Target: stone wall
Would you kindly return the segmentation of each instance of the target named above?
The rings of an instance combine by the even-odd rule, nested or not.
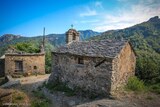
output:
[[[121,51],[119,55],[113,60],[112,65],[113,65],[112,67],[113,69],[112,76],[111,80],[112,78],[112,86],[111,90],[113,91],[117,89],[119,87],[126,84],[129,77],[133,76],[134,75],[135,75],[136,58],[135,54],[132,49],[130,44],[128,42]]]
[[[5,59],[0,59],[0,77],[3,77],[5,74],[5,67],[4,69],[5,63]]]
[[[66,43],[69,44],[74,41],[79,41],[79,32],[78,32],[74,29],[69,29],[66,33]]]
[[[5,57],[5,73],[8,74],[13,74],[15,71],[15,61],[23,61],[23,73],[29,73],[34,74],[36,73],[45,74],[45,54],[23,54],[25,55],[21,54],[6,54]]]
[[[105,61],[98,66],[96,68],[95,65],[96,65],[104,60],[105,58],[87,57],[83,57],[84,59],[84,64],[78,64],[78,57],[82,57],[81,56],[77,56],[66,54],[56,54],[54,53],[52,57],[53,58],[52,61],[53,61],[52,70],[53,71],[50,77],[49,82],[53,82],[58,78],[61,82],[66,83],[69,87],[73,89],[76,87],[78,87],[86,91],[95,92],[93,93],[99,94],[108,95],[110,91],[111,80],[110,80],[112,69],[112,59],[108,58],[106,58],[106,61]]]
[[[126,84],[129,77],[133,76],[135,73],[136,58],[135,54],[132,49],[130,44],[127,42],[117,56],[113,58],[99,57],[94,57],[80,56],[75,55],[67,53],[59,53],[53,52],[52,55],[52,73],[49,79],[49,82],[52,83],[56,82],[57,78],[60,82],[66,83],[70,88],[74,89],[75,87],[79,87],[83,90],[105,95],[112,94],[117,88]],[[78,59],[79,57],[83,57],[84,59],[84,64],[78,64]]]

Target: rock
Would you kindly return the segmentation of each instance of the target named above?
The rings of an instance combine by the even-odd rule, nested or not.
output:
[[[68,102],[69,107],[70,106],[74,106],[76,103],[76,102],[72,100],[73,101]]]

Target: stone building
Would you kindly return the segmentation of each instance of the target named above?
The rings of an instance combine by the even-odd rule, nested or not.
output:
[[[69,29],[66,33],[66,44],[69,44],[74,41],[79,41],[80,37],[79,39],[79,32],[78,32],[74,29]]]
[[[20,77],[24,75],[29,75],[34,74],[38,75],[36,74],[45,74],[45,27],[43,33],[43,38],[42,42],[40,46],[40,52],[38,53],[28,53],[21,51],[19,51],[13,48],[14,47],[9,47],[8,49],[2,57],[0,57],[0,76],[9,75],[13,76],[14,77]]]
[[[49,79],[49,83],[53,83],[58,80],[59,81],[64,83],[69,87],[73,89],[77,87],[81,88],[85,91],[94,92],[92,93],[107,95],[111,94],[119,87],[126,84],[127,81],[129,77],[134,75],[135,74],[135,70],[136,58],[135,53],[131,45],[128,41],[111,40],[93,41],[78,41],[79,39],[79,33],[74,33],[77,32],[73,29],[70,29],[66,34],[68,40],[66,40],[67,45],[59,47],[53,52],[52,53],[52,73]],[[74,36],[78,37],[77,41],[75,41]]]
[[[4,54],[1,58],[0,56],[0,77],[4,77],[5,73],[4,71],[5,69],[5,57]]]
[[[45,53],[26,53],[20,52],[14,49],[11,49],[14,51],[10,52],[12,51],[5,53],[5,74],[7,75],[11,75],[15,77],[17,77],[23,75],[40,74],[45,74]]]

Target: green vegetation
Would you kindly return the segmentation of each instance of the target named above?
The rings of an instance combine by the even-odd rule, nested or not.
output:
[[[160,83],[153,83],[155,84],[151,83],[153,84],[146,82],[146,83],[142,80],[141,80],[135,76],[130,78],[129,79],[127,85],[126,84],[125,89],[129,91],[142,92],[142,91],[145,92],[149,92],[147,91],[153,92],[159,94],[160,94]],[[146,98],[149,99],[151,98]]]
[[[42,90],[35,90],[37,91],[32,91],[34,95],[36,98],[35,100],[31,102],[31,107],[49,107],[49,106],[51,103],[51,101],[47,98],[45,96],[41,91]]]
[[[150,85],[148,86],[150,91],[155,93],[160,94],[160,83],[158,83],[156,84]]]
[[[155,84],[160,82],[160,65],[159,67],[160,63],[160,54],[159,54],[155,52],[139,51],[135,52],[138,54],[136,69],[136,75],[141,79],[146,82],[151,84]]]
[[[23,92],[21,91],[16,90],[12,93],[11,97],[12,95],[11,99],[12,97],[12,103],[21,104],[19,103],[28,102],[29,104],[29,99],[27,95]]]
[[[128,90],[137,91],[144,91],[145,90],[145,86],[143,81],[138,79],[138,78],[134,76],[134,77],[129,78],[128,82],[126,86],[127,91]]]
[[[10,46],[13,47],[18,50],[21,51],[23,51],[29,53],[39,53],[40,52],[39,45],[40,43],[35,42],[32,41],[28,42],[20,42]],[[46,73],[50,73],[51,71],[51,51],[53,48],[54,47],[50,44],[48,42],[45,46],[45,52],[46,50],[45,56],[45,60],[46,64],[45,65],[45,69]]]
[[[39,47],[34,44],[30,42],[25,42],[27,43],[23,42],[25,43],[18,43],[12,46],[14,47],[14,48],[20,51],[23,51],[29,53],[36,53],[40,52],[40,51]]]
[[[49,91],[50,89],[52,93],[53,92],[56,91],[65,92],[65,95],[70,96],[74,96],[76,94],[76,90],[73,90],[66,85],[67,84],[61,83],[58,81],[56,82],[51,84],[47,84],[45,85],[47,89],[48,87]]]
[[[91,40],[95,40],[112,39],[116,39],[123,40],[121,39],[129,40],[133,47],[137,55],[136,72],[136,76],[146,84],[150,87],[149,90],[151,90],[153,92],[159,93],[160,87],[159,89],[160,77],[160,20],[158,17],[154,17],[148,21],[125,29],[119,30],[114,30],[108,31],[103,33],[99,36],[92,37]],[[135,79],[134,81],[140,81]],[[133,89],[137,87],[132,87]],[[133,83],[132,85],[134,85]]]
[[[25,97],[18,95],[20,96],[16,96],[15,99],[18,100],[23,100],[24,98]]]
[[[45,64],[45,69],[46,73],[51,73],[51,52],[47,52],[45,58],[46,66]]]
[[[98,96],[102,97],[106,97],[105,96],[104,94],[99,94],[97,93],[84,90],[84,88],[76,87],[74,87],[74,89],[69,88],[65,83],[59,82],[58,80],[53,83],[44,84],[44,86],[50,90],[51,92],[51,93],[59,91],[62,92],[64,92],[66,96],[76,96],[74,95],[85,97],[90,99],[94,99],[100,97]]]

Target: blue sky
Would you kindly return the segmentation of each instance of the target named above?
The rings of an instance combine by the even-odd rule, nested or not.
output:
[[[14,34],[26,36],[34,36],[41,35],[43,27],[47,28],[46,29],[46,34],[55,33],[65,33],[71,26],[72,23],[75,29],[79,30],[83,30],[90,29],[101,32],[114,29],[120,29],[128,27],[146,21],[151,17],[156,16],[160,16],[160,0],[0,0],[0,35],[7,34]]]

